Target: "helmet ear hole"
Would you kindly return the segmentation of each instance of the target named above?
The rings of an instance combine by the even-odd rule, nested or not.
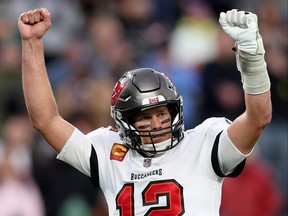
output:
[[[168,104],[168,109],[170,113],[171,117],[171,121],[173,122],[175,118],[176,117],[178,112],[179,112],[176,105],[174,104]]]
[[[137,112],[138,111],[132,111],[134,112],[129,112],[125,114],[125,117],[128,124],[134,127],[135,120],[135,116]]]

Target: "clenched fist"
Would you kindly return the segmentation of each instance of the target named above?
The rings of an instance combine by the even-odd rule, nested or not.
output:
[[[50,13],[47,9],[43,8],[38,8],[40,9],[30,10],[21,14],[18,20],[18,26],[21,36],[23,40],[30,39],[41,39],[51,26],[51,18]]]
[[[258,19],[256,14],[249,12],[234,9],[226,12],[226,13],[222,12],[219,18],[219,22],[225,32],[232,38],[237,42],[238,49],[247,53],[254,54],[262,54],[265,52],[264,49],[262,39],[259,33],[258,24]]]

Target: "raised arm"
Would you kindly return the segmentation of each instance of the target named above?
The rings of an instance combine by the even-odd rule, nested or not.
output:
[[[228,134],[231,140],[234,144],[242,153],[246,154],[251,151],[264,129],[270,122],[272,117],[272,113],[270,93],[270,82],[264,57],[265,52],[262,39],[259,33],[257,16],[253,13],[241,11],[234,9],[220,15],[219,21],[224,31],[232,38],[236,41],[236,46],[235,48],[237,65],[242,77],[243,86],[245,93],[245,100],[246,108],[245,112],[234,121],[228,128]]]
[[[18,21],[18,26],[22,40],[22,76],[23,88],[26,105],[32,124],[55,150],[58,154],[60,152],[64,145],[71,135],[74,129],[74,127],[60,117],[47,74],[45,65],[43,44],[42,42],[42,38],[51,26],[51,20],[49,11],[44,8],[29,11],[21,14]]]

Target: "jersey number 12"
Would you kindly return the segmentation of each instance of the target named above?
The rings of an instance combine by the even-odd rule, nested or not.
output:
[[[183,194],[183,188],[179,183],[172,179],[169,180],[155,181],[150,182],[142,192],[142,198],[143,206],[146,206],[159,204],[159,197],[166,197],[167,202],[167,206],[156,207],[152,207],[146,212],[145,216],[179,216],[184,214],[185,210],[184,211]],[[129,184],[124,184],[122,188],[118,194],[116,198],[116,204],[117,208],[120,212],[121,216],[135,216],[134,207],[134,183],[127,183]]]

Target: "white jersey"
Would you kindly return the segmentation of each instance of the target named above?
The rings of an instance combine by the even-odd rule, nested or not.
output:
[[[214,216],[219,215],[219,210],[221,199],[221,189],[224,175],[221,170],[226,165],[221,162],[229,163],[228,167],[236,167],[240,162],[241,168],[237,167],[239,174],[244,163],[245,155],[242,155],[235,147],[228,148],[227,153],[235,156],[226,158],[221,156],[218,152],[218,145],[221,146],[223,142],[219,138],[221,131],[225,132],[229,123],[223,118],[212,118],[207,120],[195,128],[185,132],[184,138],[177,146],[161,155],[153,158],[146,158],[142,156],[134,150],[130,150],[122,144],[118,133],[110,127],[98,129],[87,135],[82,134],[77,128],[75,130],[61,152],[57,157],[73,166],[91,178],[94,185],[101,187],[105,196],[109,210],[109,215],[135,216],[152,215],[162,216],[193,215]],[[212,156],[214,150],[217,156]]]

